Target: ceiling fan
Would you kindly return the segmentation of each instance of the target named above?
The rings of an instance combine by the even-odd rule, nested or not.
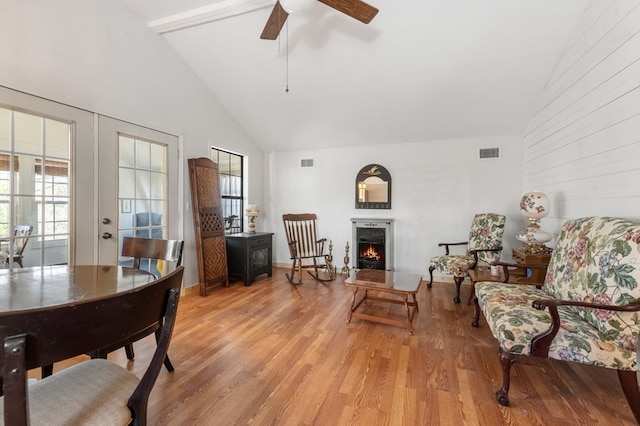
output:
[[[316,0],[345,14],[366,24],[368,24],[378,12],[378,9],[360,0]],[[277,0],[260,37],[261,39],[276,40],[289,14],[281,4],[280,1]]]

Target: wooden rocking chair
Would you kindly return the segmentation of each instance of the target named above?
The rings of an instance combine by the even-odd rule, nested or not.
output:
[[[305,214],[284,214],[283,219],[286,236],[292,262],[291,274],[286,274],[287,279],[293,284],[302,284],[302,269],[313,269],[313,271],[307,271],[314,279],[324,282],[332,280],[336,277],[329,258],[329,254],[324,254],[325,238],[317,239],[316,223],[317,215],[307,213]],[[312,264],[303,264],[304,259],[312,261]],[[298,281],[294,282],[296,270],[298,274]],[[325,277],[321,277],[320,272],[323,268]]]

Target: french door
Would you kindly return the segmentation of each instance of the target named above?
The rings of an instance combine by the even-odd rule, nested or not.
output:
[[[181,239],[181,219],[178,211],[182,201],[179,189],[183,181],[180,170],[179,142],[176,136],[152,130],[0,86],[0,252],[13,253],[19,245],[12,230],[20,226],[33,227],[22,260],[25,267],[55,264],[118,264],[122,236]],[[7,264],[14,265],[12,257]]]
[[[22,267],[58,264],[93,263],[94,258],[93,229],[94,220],[93,197],[94,190],[93,167],[93,113],[6,88],[0,87],[0,248],[2,255],[0,268],[5,267],[4,257],[9,253],[8,267]],[[80,234],[82,238],[75,239]]]
[[[106,117],[100,116],[98,120],[98,222],[98,259],[100,264],[126,264],[129,259],[120,257],[123,236],[152,238],[179,239],[180,224],[178,195],[180,182],[178,138],[172,135]]]

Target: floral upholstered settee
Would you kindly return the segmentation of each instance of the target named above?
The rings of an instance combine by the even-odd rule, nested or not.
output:
[[[430,277],[428,288],[432,288],[433,278],[433,271],[436,270],[444,274],[452,275],[456,286],[456,295],[454,299],[455,303],[460,303],[460,287],[469,270],[481,266],[489,267],[491,263],[500,259],[502,248],[502,240],[506,218],[504,215],[489,213],[481,213],[475,215],[472,221],[468,241],[455,243],[438,243],[439,247],[445,246],[445,255],[432,257],[430,261],[429,271]],[[466,246],[466,254],[450,254],[450,246],[462,246]]]
[[[525,285],[482,282],[475,285],[476,299],[475,326],[481,309],[494,336],[499,342],[504,385],[495,393],[499,403],[507,406],[511,366],[519,356],[530,355],[580,363],[617,370],[624,393],[636,419],[640,423],[640,391],[636,380],[638,335],[640,330],[640,224],[618,218],[590,217],[568,221],[562,226],[548,267],[544,284],[541,289]]]

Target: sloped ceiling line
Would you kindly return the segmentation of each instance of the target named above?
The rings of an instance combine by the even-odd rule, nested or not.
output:
[[[274,6],[275,0],[226,0],[205,6],[193,9],[177,14],[153,20],[148,23],[150,28],[160,34],[176,31],[234,16],[260,9]]]

